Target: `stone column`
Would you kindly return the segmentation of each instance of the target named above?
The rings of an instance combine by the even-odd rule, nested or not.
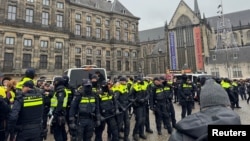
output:
[[[37,25],[41,25],[41,19],[40,21],[42,12],[41,10],[42,8],[42,1],[38,1],[40,0],[36,1],[36,4],[35,9],[37,10],[34,10],[34,23]]]
[[[50,43],[48,51],[49,52],[49,56],[48,59],[49,57],[48,62],[49,66],[48,69],[49,67],[49,72],[53,72],[55,67],[55,59],[54,52],[55,42],[55,38],[54,37],[50,37]]]
[[[39,49],[39,43],[40,35],[34,35],[34,43],[33,56],[33,60],[34,66],[32,66],[36,69],[39,69],[39,62],[40,64],[39,59],[40,61],[39,52],[40,52]]]
[[[0,62],[0,68],[3,68],[3,61],[4,59],[3,60],[4,54],[4,50],[3,46],[4,42],[3,43],[4,39],[4,31],[0,31],[0,59],[1,57]]]
[[[26,2],[24,0],[20,0],[19,2],[18,0],[17,13],[17,20],[22,23],[25,21],[25,16],[24,16],[26,13],[26,11],[24,7],[25,7],[24,3]]]
[[[23,53],[22,55],[23,49],[23,42],[22,44],[23,36],[25,34],[21,33],[17,33],[16,49],[16,54],[13,56],[16,56],[16,60],[15,64],[16,63],[15,67],[17,71],[21,73],[22,65],[21,67],[22,63],[22,59]]]
[[[64,45],[63,56],[64,54],[63,59],[63,67],[64,69],[68,69],[70,67],[70,63],[68,62],[70,62],[70,58],[72,57],[70,53],[70,51],[74,50],[75,49],[70,46],[69,45],[69,39],[65,39],[64,42],[65,44]]]
[[[5,15],[7,10],[5,9],[8,8],[7,3],[6,5],[7,0],[1,0],[0,9],[0,22],[3,22],[5,19],[6,15]]]

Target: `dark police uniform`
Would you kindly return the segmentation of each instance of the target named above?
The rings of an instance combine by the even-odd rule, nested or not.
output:
[[[121,114],[117,116],[118,122],[119,131],[121,129],[124,124],[124,141],[128,141],[129,140],[128,138],[130,130],[130,121],[128,108],[130,107],[131,103],[129,100],[132,99],[132,98],[129,92],[128,83],[126,84],[120,84],[117,88],[115,92],[116,98],[117,96],[117,104],[119,108],[122,112]],[[126,81],[126,78],[122,77],[121,79],[120,77],[120,81]]]
[[[109,125],[108,126],[108,134],[110,134],[111,138],[112,141],[117,141],[119,140],[118,131],[118,126],[116,118],[116,114],[118,114],[117,107],[114,95],[109,91],[108,84],[106,81],[102,82],[101,87],[102,91],[98,94],[99,100],[100,101],[99,104],[100,113],[102,118],[101,119],[101,125],[95,128],[95,141],[102,141],[102,134],[105,128],[105,124]]]
[[[73,141],[75,138],[80,137],[79,140],[90,141],[91,141],[96,123],[97,123],[98,126],[100,121],[99,104],[99,100],[96,95],[92,92],[92,86],[91,82],[87,81],[84,82],[82,89],[80,89],[76,92],[71,104],[69,114],[70,124],[71,136],[73,137]],[[81,135],[77,135],[77,127],[82,128],[78,131],[82,131],[79,134]],[[76,114],[77,116],[77,122],[76,119]]]
[[[61,77],[57,77],[54,81],[55,92],[53,97],[51,99],[51,107],[55,108],[54,109],[52,113],[53,113],[52,127],[54,135],[55,140],[58,141],[67,141],[67,134],[65,129],[66,117],[66,109],[68,102],[68,94],[65,89],[64,83],[64,79]]]
[[[2,87],[0,87],[0,141],[5,141],[5,134],[7,127],[6,128],[7,122],[7,118],[10,111],[10,107],[8,103],[8,99],[6,97],[5,93],[5,89]]]
[[[133,108],[135,116],[135,124],[133,132],[133,137],[135,141],[139,140],[139,137],[146,139],[146,137],[144,133],[145,120],[146,114],[146,108],[149,97],[148,88],[147,90],[148,84],[145,82],[143,82],[142,78],[137,78],[138,81],[132,86],[131,90],[131,94],[133,98],[135,101],[133,105]]]
[[[34,89],[30,89],[27,93],[22,93],[21,95],[17,96],[8,119],[8,131],[11,133],[16,132],[14,131],[15,127],[17,129],[16,133],[17,131],[16,141],[28,141],[26,140],[35,141],[42,141],[42,135],[41,137],[42,130],[42,126],[43,106],[43,101],[42,96],[39,92],[38,94]],[[23,84],[24,87],[28,87],[33,88],[33,87],[34,85],[32,81],[28,81]]]
[[[188,83],[187,80],[187,76],[185,75],[182,76],[183,81],[180,86],[179,90],[178,90],[180,94],[180,104],[182,107],[181,117],[183,118],[187,115],[185,114],[190,115],[192,112],[193,105],[194,99],[194,95],[193,90],[194,92],[194,87],[192,83]]]
[[[33,80],[35,76],[35,69],[33,68],[28,68],[27,70],[26,68],[25,75],[21,80],[21,81],[16,84],[16,88],[17,94],[21,91],[24,83],[28,81]]]

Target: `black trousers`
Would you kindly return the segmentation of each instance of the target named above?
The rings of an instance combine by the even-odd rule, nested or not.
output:
[[[133,131],[133,135],[139,134],[142,135],[144,134],[144,129],[146,117],[146,105],[141,105],[133,107],[134,112],[135,116],[135,123]]]
[[[102,134],[105,128],[105,124],[107,123],[109,131],[111,132],[112,141],[119,141],[118,131],[118,127],[116,118],[115,116],[110,118],[109,118],[102,122],[101,121],[101,125],[95,128],[95,141],[102,141]]]
[[[61,117],[64,118],[64,122],[62,122],[60,123],[59,119],[52,119],[55,121],[51,124],[53,124],[53,133],[55,141],[67,141],[67,135],[65,127],[66,122],[65,117]]]
[[[130,128],[130,124],[129,113],[128,109],[122,113],[121,114],[117,116],[118,125],[119,129],[122,129],[123,124],[124,126],[124,136],[125,138],[129,136]]]
[[[16,137],[16,141],[41,141],[43,140],[41,136],[41,129],[39,128],[35,128],[33,129],[22,129],[22,131],[18,132]]]
[[[193,105],[193,101],[183,101],[182,103],[181,101],[182,112],[181,110],[181,115],[182,119],[186,117],[186,115],[190,115],[192,112]]]
[[[176,123],[175,111],[174,106],[172,102],[172,101],[169,103],[168,104],[167,110],[170,115],[170,118],[172,122],[172,126],[175,127]]]
[[[166,125],[166,127],[169,132],[171,132],[172,128],[171,130],[172,126],[171,128],[169,113],[167,111],[166,103],[157,103],[156,108],[154,112],[155,113],[155,117],[156,127],[158,132],[161,132],[161,126],[163,121],[164,125],[165,127]]]

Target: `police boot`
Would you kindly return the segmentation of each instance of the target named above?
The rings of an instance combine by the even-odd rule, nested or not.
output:
[[[134,134],[133,137],[134,141],[139,141],[139,135],[138,134]]]
[[[125,138],[124,136],[124,141],[130,141],[127,135]]]
[[[139,134],[139,137],[146,140],[147,138],[145,134],[141,134],[140,136]]]

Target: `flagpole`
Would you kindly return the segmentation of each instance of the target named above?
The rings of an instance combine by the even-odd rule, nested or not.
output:
[[[222,8],[221,15],[223,23],[223,26],[225,26],[224,11],[223,8],[223,1],[221,0],[221,10]]]

